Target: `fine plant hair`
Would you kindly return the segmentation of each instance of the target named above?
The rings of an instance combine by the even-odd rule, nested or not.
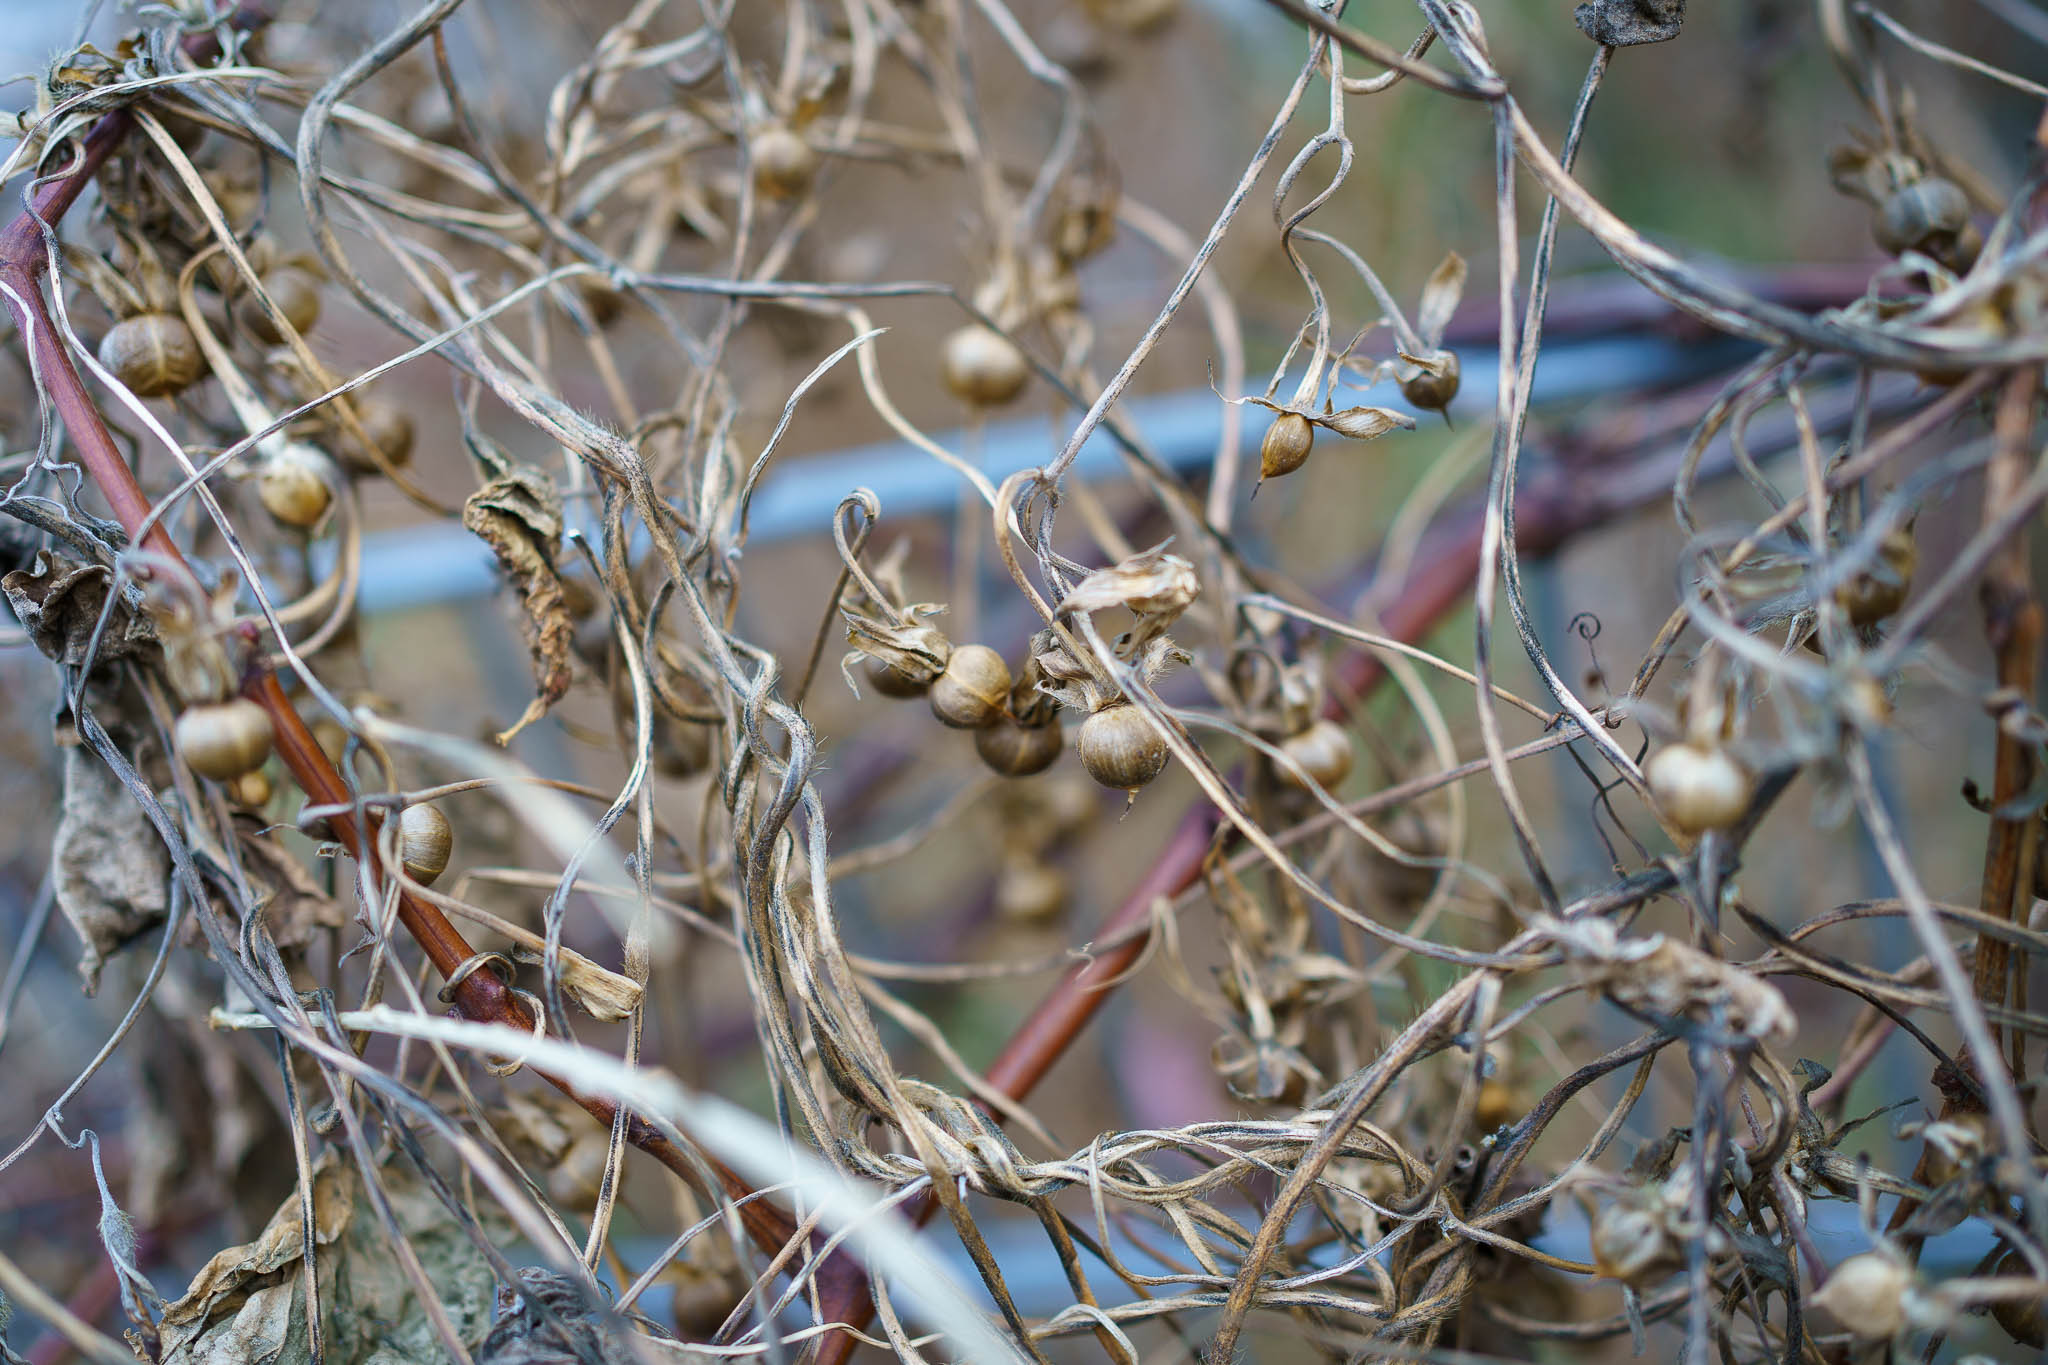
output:
[[[2048,725],[2039,709],[2041,400],[2048,347],[2048,114],[2012,174],[1976,163],[1995,94],[2039,108],[2048,25],[2022,0],[1957,1],[2014,46],[1933,6],[1811,0],[1734,46],[1683,0],[1603,0],[1521,16],[1470,1],[1180,6],[1171,0],[362,5],[82,5],[79,39],[20,84],[0,282],[14,326],[0,485],[10,673],[48,691],[9,717],[38,793],[8,850],[11,947],[0,1000],[0,1359],[230,1359],[269,1332],[289,1360],[950,1359],[1923,1361],[2048,1345],[2048,1156],[2039,1137]],[[1589,187],[1617,72],[1691,50],[1743,56],[1714,78],[1750,91],[1768,57],[1825,66],[1850,124],[1770,130],[1798,147],[1790,188],[1869,220],[1841,266],[1739,270],[1621,213]],[[1217,156],[1181,121],[1136,148],[1103,112],[1131,89],[1184,100],[1170,55],[1227,20],[1286,44],[1287,70],[1227,60],[1262,119],[1193,228],[1126,189],[1118,158]],[[1097,1039],[1145,1031],[1213,1037],[1167,1122],[1081,1073]],[[365,610],[365,577],[432,579],[435,547],[461,542],[493,574],[457,640]],[[1684,337],[1683,366],[1546,408],[1544,386],[1585,338]],[[1490,133],[1490,159],[1453,170],[1379,145],[1399,110]],[[1817,905],[1769,880],[1823,850],[1858,849],[1884,893]],[[1469,235],[1417,267],[1379,239],[1427,196],[1456,197]],[[1557,616],[1548,564],[1655,521],[1602,586]],[[1898,773],[1901,736],[1988,767],[1959,794]],[[1308,488],[1361,502],[1332,570],[1291,536],[1327,512]],[[1215,424],[1193,455],[1137,400],[1170,391]],[[1541,25],[1585,68],[1561,83],[1515,43]],[[1407,486],[1369,470],[1415,447],[1441,451]],[[1942,870],[1966,839],[1974,892]]]

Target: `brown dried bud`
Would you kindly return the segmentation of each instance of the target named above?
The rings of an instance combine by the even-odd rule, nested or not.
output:
[[[1403,397],[1416,408],[1431,411],[1442,411],[1448,408],[1459,391],[1461,383],[1461,365],[1456,352],[1443,350],[1417,361],[1417,372],[1402,380],[1399,386]]]
[[[1688,741],[1665,746],[1644,766],[1645,777],[1661,811],[1678,830],[1691,835],[1732,826],[1746,813],[1754,784],[1748,772],[1721,748],[1698,745]]]
[[[943,672],[931,685],[929,696],[932,712],[942,723],[956,728],[975,729],[993,725],[1003,717],[1011,683],[1010,671],[999,653],[985,645],[971,644],[954,648]]]
[[[1261,478],[1275,478],[1291,473],[1305,463],[1313,447],[1314,428],[1307,418],[1298,413],[1282,412],[1275,417],[1261,442]]]
[[[817,153],[801,135],[783,124],[773,123],[758,129],[748,143],[748,154],[756,187],[767,196],[783,199],[798,197],[810,188],[819,163]]]
[[[1849,1257],[1838,1264],[1819,1291],[1811,1297],[1813,1306],[1827,1311],[1854,1336],[1864,1341],[1889,1340],[1907,1326],[1906,1296],[1912,1284],[1912,1271],[1883,1252],[1865,1252]]]
[[[942,376],[947,387],[960,399],[981,406],[997,406],[1011,401],[1022,391],[1030,376],[1030,367],[1022,351],[1005,336],[987,327],[975,324],[954,331],[944,342],[942,354]]]
[[[1907,598],[1917,564],[1917,545],[1911,530],[1900,526],[1887,534],[1879,546],[1877,565],[1852,577],[1837,587],[1833,595],[1852,625],[1863,628],[1874,625],[1896,614]]]
[[[1103,786],[1134,792],[1157,778],[1168,762],[1170,750],[1145,716],[1127,702],[1115,702],[1094,713],[1080,726],[1076,747],[1086,772]]]
[[[1022,724],[1006,713],[995,724],[976,730],[974,739],[976,750],[986,765],[995,772],[1009,777],[1022,777],[1042,772],[1057,760],[1063,748],[1062,729],[1057,723],[1029,726]]]
[[[182,318],[168,313],[152,312],[129,317],[117,323],[102,337],[97,357],[118,380],[140,397],[155,397],[178,393],[198,380],[206,371],[204,359],[190,330]]]
[[[407,805],[400,814],[399,855],[405,874],[425,886],[433,883],[446,868],[452,849],[452,828],[446,818],[431,804]]]
[[[1344,781],[1352,769],[1354,756],[1351,740],[1343,727],[1328,719],[1318,719],[1305,729],[1283,741],[1280,750],[1304,771],[1308,777],[1325,789],[1333,789]],[[1286,767],[1280,767],[1280,774],[1287,782],[1298,787],[1303,786],[1300,776]]]
[[[187,707],[179,716],[173,729],[178,750],[190,767],[201,775],[221,781],[237,778],[260,767],[270,755],[274,731],[268,713],[253,701],[237,697],[224,702]]]
[[[262,286],[293,331],[302,336],[316,325],[321,310],[321,283],[307,272],[294,266],[280,266],[260,276]],[[285,343],[285,335],[254,294],[246,295],[239,306],[239,316],[247,329],[266,344],[279,345]]]
[[[266,510],[281,523],[300,528],[312,528],[325,516],[332,502],[331,483],[335,472],[331,462],[324,455],[304,445],[292,444],[281,448],[262,462],[257,474],[259,498]]]

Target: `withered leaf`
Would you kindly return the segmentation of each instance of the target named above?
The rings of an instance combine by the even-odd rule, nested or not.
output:
[[[332,1364],[425,1365],[447,1358],[425,1308],[390,1249],[387,1237],[354,1166],[330,1151],[314,1167],[312,1196],[316,1270],[325,1359]],[[202,1269],[184,1296],[165,1310],[161,1325],[162,1365],[311,1365],[304,1299],[304,1234],[297,1192],[286,1198],[256,1240],[220,1252]],[[391,1211],[464,1344],[474,1350],[489,1326],[495,1286],[488,1261],[415,1173],[395,1161],[379,1174]]]
[[[265,926],[277,947],[288,952],[308,946],[317,930],[340,927],[347,922],[347,914],[336,901],[324,894],[304,862],[277,839],[263,836],[264,823],[250,815],[236,815],[235,828],[245,874],[252,886]]]
[[[53,873],[56,902],[84,943],[78,966],[87,994],[94,993],[104,961],[123,945],[163,920],[168,912],[169,860],[164,846],[139,805],[97,755],[77,747],[64,752],[64,792],[53,847]]]
[[[86,663],[113,578],[110,569],[42,550],[30,569],[9,572],[0,582],[12,610],[42,654],[65,666],[80,667]],[[124,583],[112,616],[100,638],[94,668],[124,658],[152,659],[161,650],[153,621],[143,607],[140,591],[131,583]]]
[[[577,1285],[551,1270],[529,1266],[518,1270],[518,1296],[511,1308],[493,1327],[476,1354],[477,1365],[584,1365],[591,1360],[627,1362],[638,1358],[632,1344],[615,1320],[595,1307]]]
[[[568,691],[572,678],[570,651],[575,629],[554,557],[563,529],[560,495],[549,476],[538,469],[520,465],[490,480],[464,503],[463,525],[491,545],[501,567],[518,591],[524,615],[524,632],[535,674],[536,696],[517,723],[495,738],[502,745],[541,716]]]

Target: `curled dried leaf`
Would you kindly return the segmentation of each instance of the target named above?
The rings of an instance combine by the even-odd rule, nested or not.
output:
[[[576,628],[554,557],[563,527],[560,497],[551,478],[539,469],[521,466],[493,478],[464,503],[463,526],[490,544],[502,568],[517,590],[523,608],[524,632],[535,674],[536,696],[518,721],[495,738],[502,745],[539,718],[567,692],[572,680],[570,652]]]
[[[162,921],[168,913],[169,861],[166,849],[141,808],[98,756],[78,747],[64,753],[64,790],[52,855],[56,904],[84,942],[78,966],[87,994],[94,993],[104,961],[116,950]]]
[[[1464,258],[1455,251],[1450,251],[1425,282],[1417,312],[1417,329],[1423,340],[1432,348],[1439,345],[1464,291],[1468,272]]]
[[[639,1005],[644,993],[640,984],[625,976],[607,969],[573,950],[562,948],[558,958],[563,988],[575,1002],[594,1018],[604,1023],[627,1019]],[[526,948],[517,948],[514,955],[521,963],[540,963],[542,955]]]
[[[7,573],[0,583],[12,611],[42,654],[67,667],[83,667],[91,656],[95,669],[115,660],[135,658],[148,662],[162,651],[155,625],[143,606],[142,596],[134,584],[124,583],[110,620],[97,641],[97,655],[93,655],[93,638],[106,607],[113,575],[106,566],[83,563],[47,550],[39,551],[31,568]]]

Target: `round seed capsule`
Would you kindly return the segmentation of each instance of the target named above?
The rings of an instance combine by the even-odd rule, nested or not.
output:
[[[192,769],[203,776],[225,782],[260,768],[271,752],[273,733],[271,718],[258,704],[245,698],[234,698],[225,702],[201,704],[184,709],[173,727],[178,750]]]
[[[400,814],[399,849],[401,862],[407,875],[423,885],[433,883],[446,868],[452,848],[452,829],[446,818],[432,804],[407,805]]]
[[[1012,675],[1000,654],[986,645],[970,644],[954,648],[944,671],[930,686],[929,699],[932,711],[942,723],[956,728],[974,729],[992,725],[1004,715]]]
[[[974,404],[990,407],[1007,403],[1019,394],[1030,377],[1029,365],[1022,351],[1003,335],[976,323],[953,332],[944,342],[942,356],[942,376],[947,387],[959,398]]]
[[[394,467],[403,467],[409,463],[415,439],[414,423],[408,414],[395,404],[384,402],[366,402],[359,407],[359,421],[364,432],[387,463]],[[370,474],[379,471],[379,465],[358,442],[350,441],[343,446],[349,468]]]
[[[995,892],[996,909],[1006,918],[1030,922],[1041,921],[1057,917],[1066,906],[1068,891],[1066,877],[1057,869],[1034,857],[1010,858],[999,875]]]
[[[810,188],[818,166],[818,155],[801,135],[781,124],[771,124],[759,130],[749,142],[748,153],[756,186],[765,194],[775,198],[795,198]]]
[[[1420,410],[1441,411],[1447,409],[1459,391],[1461,380],[1461,367],[1457,354],[1451,351],[1443,351],[1440,355],[1444,363],[1443,373],[1437,374],[1424,371],[1400,383],[1400,389],[1405,399]]]
[[[199,379],[205,371],[204,359],[192,334],[183,319],[167,312],[143,313],[118,322],[104,335],[98,349],[98,358],[118,380],[140,397],[155,397],[178,393]]]
[[[238,805],[254,809],[266,806],[273,795],[273,785],[270,779],[259,767],[229,781],[225,784],[229,798]]]
[[[1917,547],[1911,531],[1900,527],[1887,534],[1879,548],[1880,567],[1854,576],[1837,587],[1834,597],[1852,624],[1858,627],[1871,626],[1895,614],[1907,599],[1917,561]]]
[[[1353,766],[1353,748],[1348,734],[1343,727],[1328,719],[1318,719],[1303,731],[1287,738],[1280,746],[1282,752],[1296,763],[1308,776],[1325,789],[1331,789],[1342,783]],[[1292,771],[1282,766],[1280,775],[1292,785],[1302,786],[1301,779]]]
[[[305,446],[291,445],[282,448],[263,462],[258,473],[258,496],[266,510],[280,522],[294,527],[311,528],[326,515],[332,500],[331,486],[332,464],[325,457]]]
[[[872,658],[867,661],[864,671],[865,677],[876,692],[887,697],[902,699],[924,695],[931,686],[929,681],[921,680],[879,659]]]
[[[1274,478],[1293,472],[1305,462],[1313,447],[1314,428],[1307,418],[1298,413],[1287,412],[1277,415],[1265,434],[1261,444],[1261,478]]]
[[[1131,792],[1152,782],[1164,769],[1171,753],[1166,744],[1136,707],[1120,701],[1095,712],[1081,725],[1076,746],[1085,770],[1101,785]]]
[[[1955,243],[1959,235],[1970,225],[1968,196],[1955,183],[1940,177],[1927,177],[1893,191],[1885,200],[1873,225],[1873,234],[1881,247],[1894,256],[1908,250],[1921,250],[1936,256]]]
[[[1752,778],[1724,749],[1684,742],[1668,745],[1653,756],[1645,768],[1645,776],[1660,809],[1676,828],[1693,835],[1733,825],[1747,810],[1752,789]]]
[[[1022,777],[1042,772],[1057,760],[1063,748],[1062,728],[1056,723],[1037,726],[1024,726],[1006,713],[995,724],[976,730],[974,740],[977,752],[990,769],[1005,776]]]
[[[1866,1251],[1839,1262],[1812,1300],[1814,1306],[1825,1309],[1857,1338],[1865,1340],[1884,1340],[1895,1336],[1906,1326],[1905,1295],[1913,1279],[1909,1270],[1884,1254]]]
[[[305,271],[293,266],[279,266],[260,276],[262,285],[294,332],[303,335],[315,326],[321,311],[320,283]],[[271,345],[285,344],[285,335],[252,293],[244,297],[240,306],[240,316],[243,323],[259,340]]]

